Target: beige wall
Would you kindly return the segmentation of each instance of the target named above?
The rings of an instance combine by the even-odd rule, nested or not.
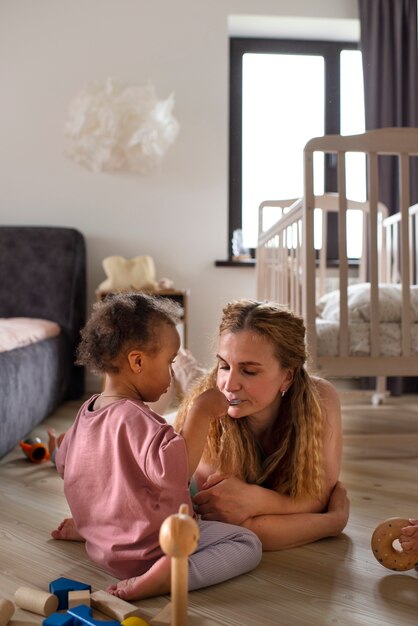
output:
[[[119,254],[128,258],[147,253],[155,259],[158,277],[173,278],[176,287],[190,287],[190,348],[205,365],[211,362],[212,343],[222,306],[230,299],[255,296],[255,269],[214,268],[214,260],[227,257],[228,95],[228,50],[227,17],[231,14],[357,18],[356,0],[219,0],[3,0],[0,4],[0,66],[1,88],[0,111],[0,223],[7,224],[63,225],[77,228],[87,237],[89,305],[93,302],[95,288],[104,278],[101,261],[106,255]],[[154,81],[160,99],[175,93],[175,114],[181,127],[178,139],[167,154],[159,171],[147,176],[118,173],[92,173],[64,156],[63,127],[69,102],[85,84],[108,76],[128,82]]]

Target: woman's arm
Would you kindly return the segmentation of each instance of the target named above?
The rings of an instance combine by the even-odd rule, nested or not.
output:
[[[321,512],[326,508],[328,497],[322,502],[313,498],[296,500],[273,490],[259,486],[246,483],[240,479],[230,476],[225,476],[214,474],[202,485],[202,490],[195,495],[194,502],[197,512],[206,520],[213,520],[236,524],[241,524],[249,518],[267,514],[276,515],[286,515],[297,513]],[[199,479],[196,484],[199,488]]]
[[[345,487],[338,481],[331,494],[328,506],[328,510],[323,513],[304,513],[285,515],[265,515],[248,519],[242,525],[256,533],[261,541],[265,552],[291,548],[307,544],[327,537],[340,535],[347,523],[349,514],[349,502]]]

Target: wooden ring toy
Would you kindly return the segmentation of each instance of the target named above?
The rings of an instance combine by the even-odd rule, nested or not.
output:
[[[380,564],[388,569],[396,571],[406,571],[414,568],[418,560],[418,554],[399,550],[393,545],[394,541],[400,537],[402,527],[411,526],[408,519],[394,517],[386,520],[379,524],[374,531],[371,540],[371,546],[373,554]]]

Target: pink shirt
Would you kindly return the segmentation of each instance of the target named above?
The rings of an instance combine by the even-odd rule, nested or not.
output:
[[[126,578],[142,574],[163,554],[159,545],[159,528],[166,517],[177,512],[181,503],[188,503],[190,515],[193,511],[188,486],[188,462],[185,440],[161,417],[140,401],[123,399],[98,410],[89,410],[97,396],[93,396],[81,408],[72,427],[68,430],[56,455],[57,470],[64,479],[64,491],[77,528],[86,541],[86,549],[91,559],[118,578]]]

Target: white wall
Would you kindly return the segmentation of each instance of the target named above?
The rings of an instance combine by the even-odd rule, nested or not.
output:
[[[227,18],[231,14],[357,18],[357,0],[347,0],[222,0],[3,0],[0,4],[0,220],[1,224],[60,225],[78,228],[86,237],[88,256],[88,289],[89,305],[94,301],[94,288],[105,278],[100,262],[106,256],[119,254],[128,258],[149,253],[155,260],[158,278],[170,277],[176,286],[190,288],[190,348],[205,365],[211,363],[212,345],[222,306],[230,299],[255,296],[255,271],[251,268],[216,268],[213,261],[227,256],[228,132],[228,47]],[[177,141],[170,149],[159,171],[147,176],[124,174],[93,173],[65,157],[63,128],[69,102],[88,82],[105,79],[109,75],[126,82],[153,81],[160,99],[175,93],[175,115],[181,127]]]

